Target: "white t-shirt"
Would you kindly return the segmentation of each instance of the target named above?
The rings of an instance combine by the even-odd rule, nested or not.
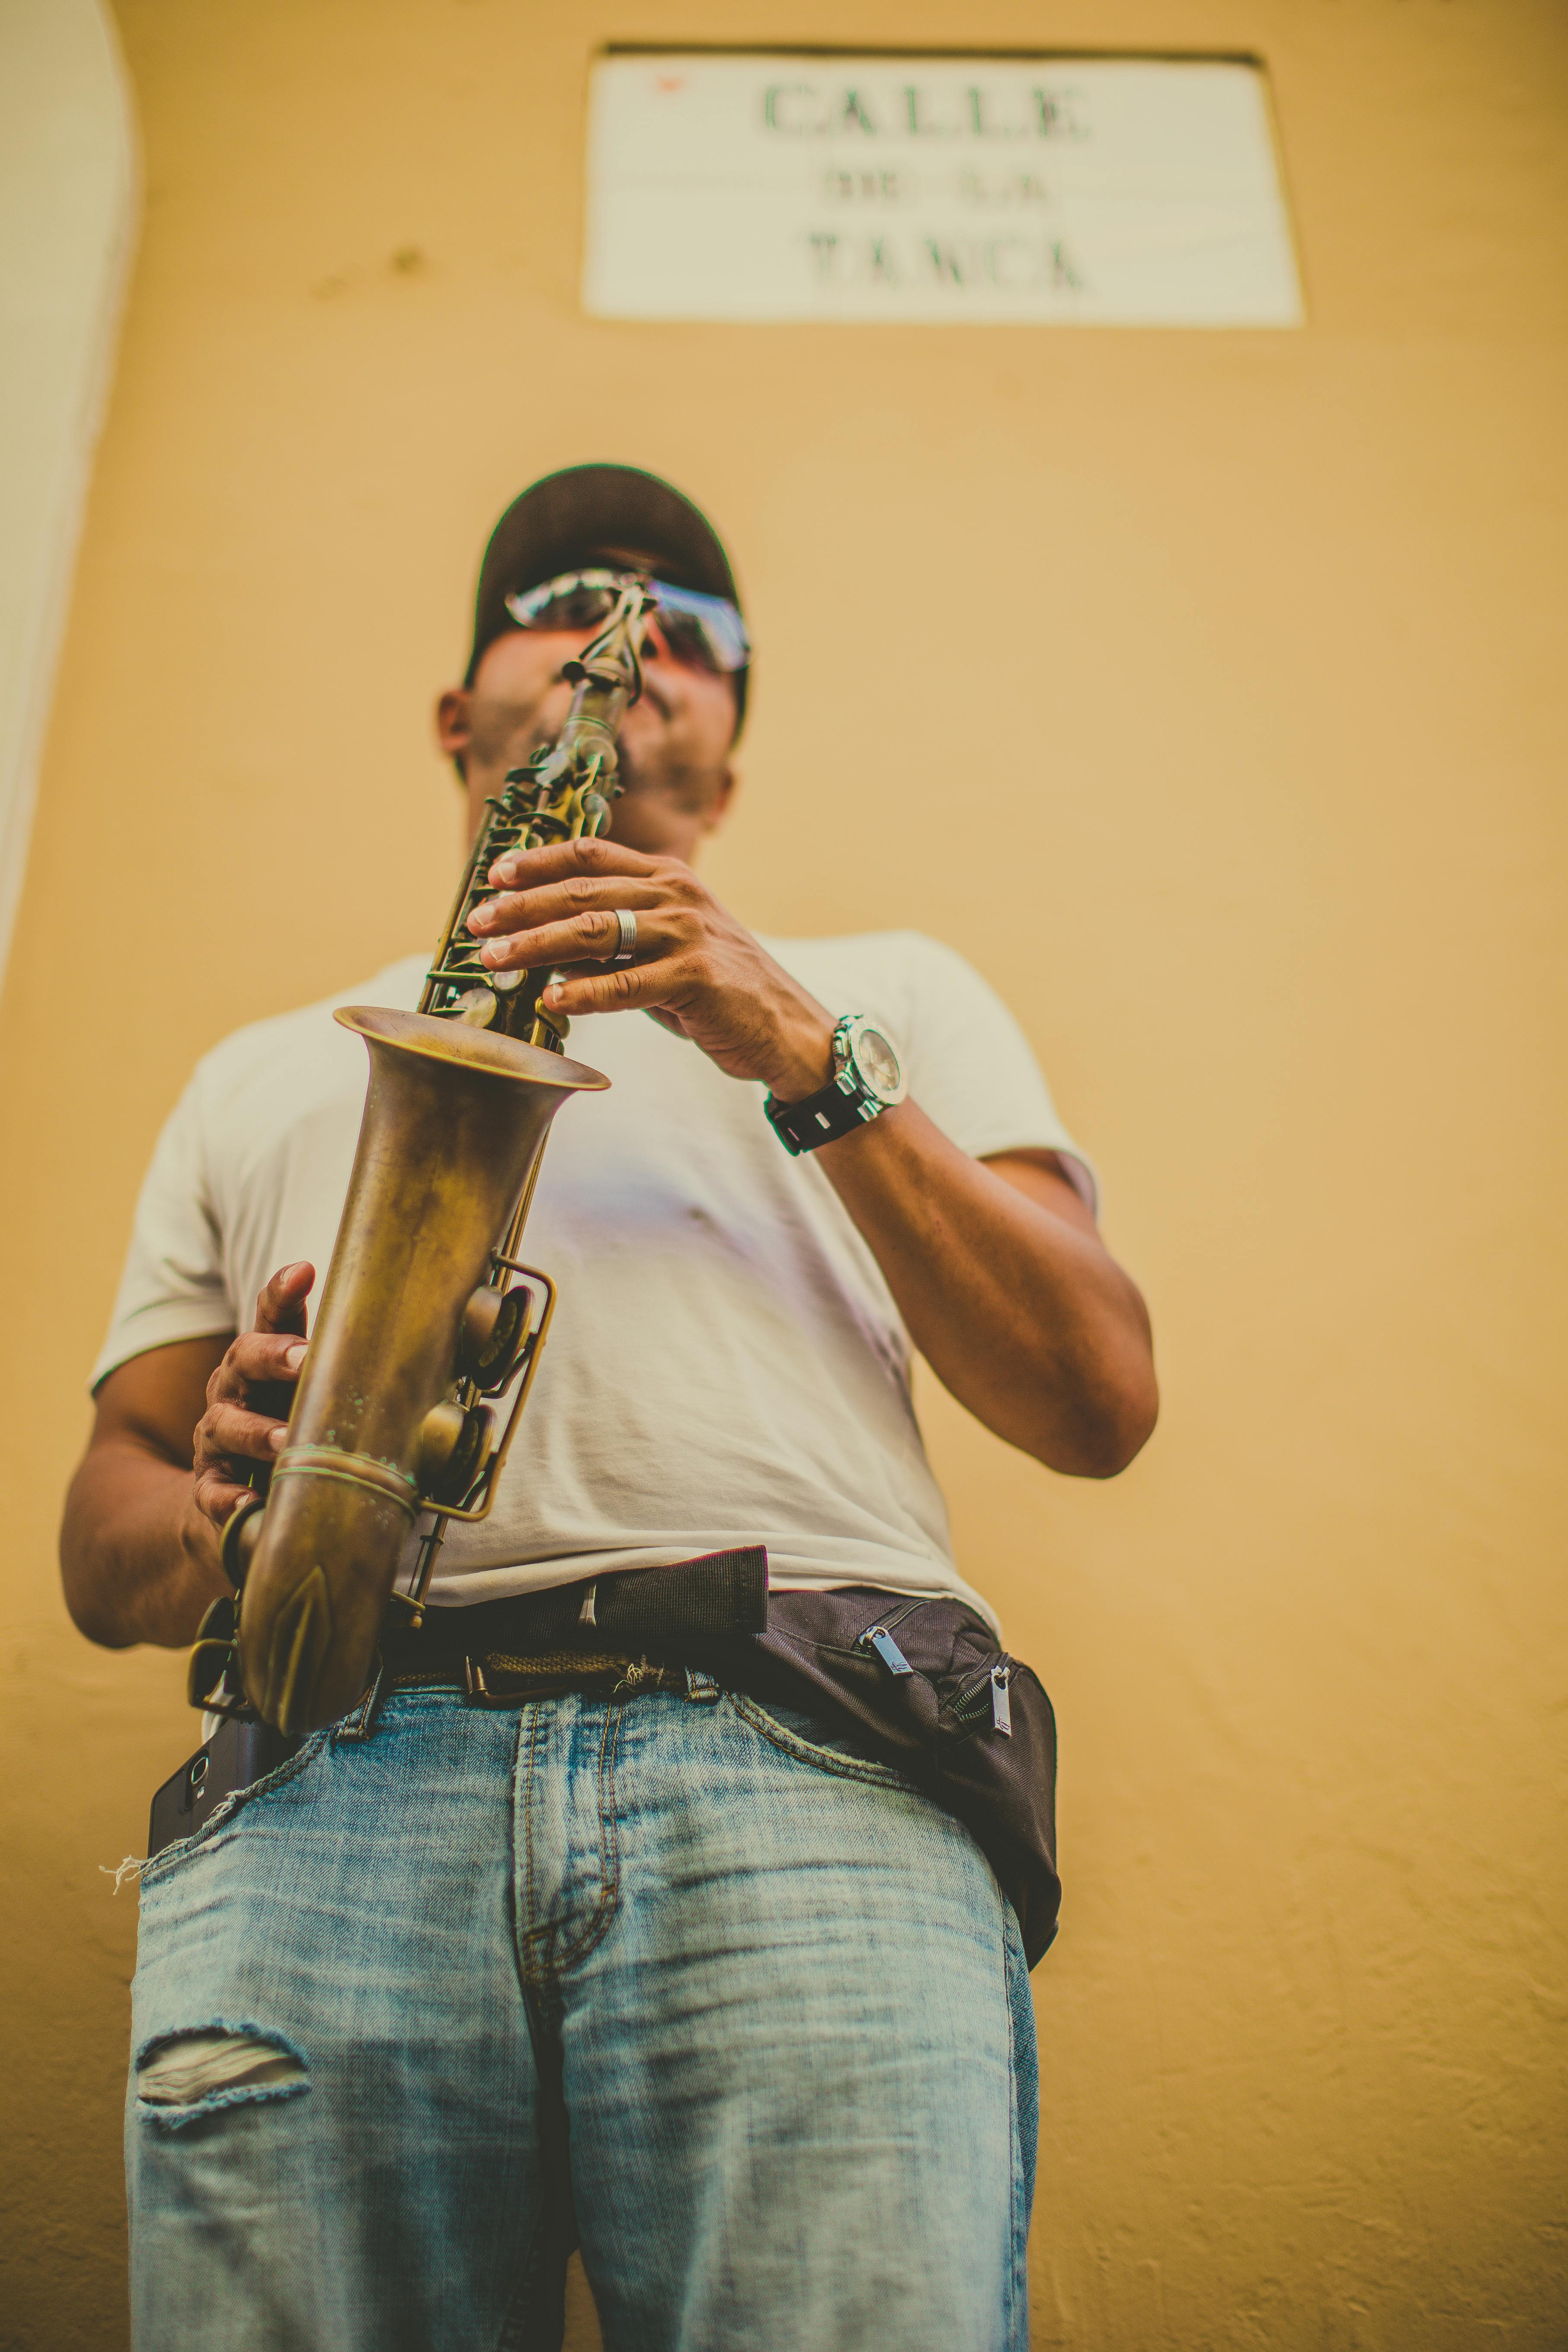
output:
[[[560,1300],[531,1399],[488,1519],[450,1528],[430,1598],[458,1605],[740,1546],[765,1545],[774,1585],[813,1588],[864,1583],[904,1592],[949,1591],[984,1607],[956,1573],[942,1502],[925,1456],[911,1402],[910,1338],[875,1261],[813,1157],[790,1158],[764,1118],[763,1087],[728,1078],[696,1047],[637,1013],[574,1023],[570,1051],[610,1077],[609,1091],[567,1101],[551,1130],[521,1254],[556,1278]],[[324,1284],[358,1133],[368,1071],[364,1043],[331,1019],[336,1003],[414,1007],[427,960],[414,956],[332,1000],[242,1029],[203,1059],[163,1132],[143,1187],[112,1323],[91,1380],[152,1347],[249,1327],[258,1290],[280,1265],[309,1258]],[[765,944],[829,1011],[878,1016],[899,1045],[912,1097],[952,1139],[976,1158],[1030,1147],[1061,1151],[1092,1200],[1093,1172],[1063,1128],[1021,1029],[988,985],[953,951],[908,932]]]

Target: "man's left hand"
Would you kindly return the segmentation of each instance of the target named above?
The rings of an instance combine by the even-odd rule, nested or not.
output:
[[[728,1076],[763,1083],[782,1101],[798,1100],[826,1084],[832,1074],[833,1017],[773,959],[680,859],[645,855],[602,837],[509,853],[493,864],[488,878],[499,894],[476,907],[468,928],[482,940],[481,960],[492,971],[560,968],[567,976],[545,992],[547,1008],[573,1019],[590,1013],[639,1009],[698,1045]],[[604,968],[619,946],[618,909],[637,917],[636,961],[619,970]]]

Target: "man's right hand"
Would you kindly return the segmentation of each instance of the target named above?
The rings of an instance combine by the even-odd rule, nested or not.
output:
[[[178,1647],[193,1639],[208,1602],[229,1590],[220,1562],[219,1530],[242,1496],[248,1464],[275,1460],[304,1351],[305,1302],[315,1276],[310,1264],[297,1263],[279,1270],[259,1296],[255,1329],[235,1338],[219,1333],[157,1346],[118,1365],[98,1387],[94,1432],[71,1486],[60,1538],[65,1596],[74,1621],[89,1638],[117,1648],[145,1640]]]
[[[196,1424],[192,1444],[195,1507],[220,1531],[239,1501],[252,1489],[244,1483],[247,1465],[256,1461],[270,1465],[285,1442],[288,1412],[305,1354],[306,1299],[314,1281],[314,1268],[307,1262],[295,1262],[274,1274],[258,1297],[255,1328],[236,1337],[206,1383],[206,1409]]]

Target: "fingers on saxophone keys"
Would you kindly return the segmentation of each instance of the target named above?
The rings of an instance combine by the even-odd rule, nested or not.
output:
[[[314,1282],[314,1267],[308,1262],[297,1260],[276,1271],[260,1292],[257,1303],[257,1329],[265,1332],[301,1333],[304,1329],[305,1300]]]
[[[479,903],[468,917],[468,929],[476,935],[532,932],[592,913],[597,915],[623,906],[639,912],[659,905],[661,893],[649,883],[632,877],[576,877],[547,887],[501,892]]]
[[[680,985],[683,968],[675,958],[616,969],[592,969],[571,973],[561,982],[545,988],[544,1002],[551,1009],[573,1017],[595,1012],[622,1010],[660,1003]]]
[[[525,939],[531,942],[547,926],[552,911],[543,892],[501,894],[476,905],[467,919],[468,931],[506,955],[507,961],[519,961],[515,951]],[[483,960],[493,964],[499,958],[486,950]]]
[[[247,1475],[244,1465],[224,1462],[199,1470],[195,1482],[195,1496],[197,1507],[220,1533],[239,1503],[254,1496],[257,1488],[247,1483],[240,1483]]]
[[[216,1378],[215,1397],[243,1399],[250,1384],[257,1382],[292,1382],[297,1377],[306,1353],[305,1341],[291,1336],[255,1331],[240,1334],[227,1350]]]
[[[251,1490],[233,1485],[231,1481],[209,1471],[196,1475],[194,1492],[197,1507],[212,1527],[220,1533],[239,1501]]]
[[[215,1471],[208,1471],[198,1475],[195,1484],[196,1499],[199,1507],[213,1524],[221,1529],[238,1502],[256,1490],[234,1483],[232,1479]]]
[[[208,1453],[234,1460],[271,1460],[286,1443],[287,1426],[283,1422],[251,1412],[237,1404],[223,1402],[209,1409],[205,1433]]]
[[[489,869],[489,881],[499,887],[535,886],[581,875],[642,876],[654,870],[650,857],[602,836],[589,836],[546,845],[531,850],[511,850],[500,856]]]
[[[488,941],[480,950],[480,960],[489,970],[514,967],[534,969],[605,960],[619,951],[620,928],[616,911],[607,908]]]

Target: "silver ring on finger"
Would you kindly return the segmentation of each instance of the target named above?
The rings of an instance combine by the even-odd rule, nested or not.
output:
[[[605,961],[611,969],[621,969],[634,962],[637,930],[637,918],[634,911],[623,908],[615,910],[618,929],[618,946]]]

